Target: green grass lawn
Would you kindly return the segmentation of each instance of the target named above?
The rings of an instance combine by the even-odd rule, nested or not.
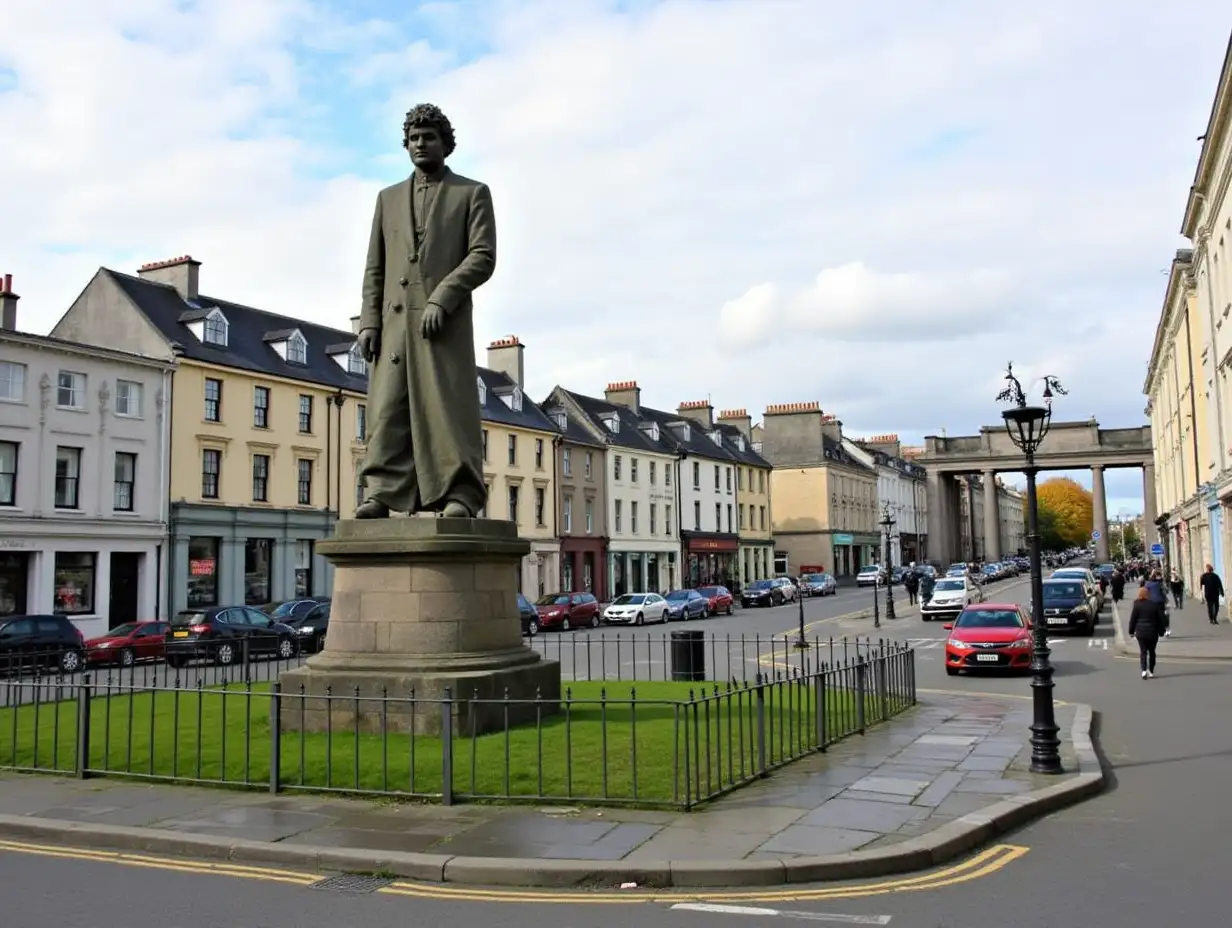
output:
[[[755,702],[750,691],[720,687],[721,698],[690,702],[690,695],[714,694],[714,686],[660,682],[636,684],[574,683],[560,713],[532,724],[474,738],[455,732],[453,744],[453,792],[462,798],[545,798],[678,805],[751,778],[760,769]],[[233,784],[269,784],[272,748],[269,691],[264,685],[99,696],[91,701],[89,769],[97,772]],[[348,727],[328,733],[282,733],[279,770],[281,784],[316,789],[439,795],[442,791],[442,741],[431,736],[356,734]],[[67,701],[0,710],[0,768],[72,771],[76,766],[77,703]],[[770,767],[811,750],[817,743],[817,708],[811,687],[781,683],[764,691],[765,760]],[[827,695],[827,730],[832,737],[853,726],[852,698],[832,690]],[[298,712],[291,698],[284,701],[284,713]],[[867,719],[879,717],[870,695]]]

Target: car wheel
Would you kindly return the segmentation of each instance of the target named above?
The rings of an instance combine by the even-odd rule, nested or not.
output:
[[[122,667],[132,667],[135,663],[135,655],[132,649],[126,648],[121,651],[119,658],[119,662]]]
[[[734,608],[734,604],[729,604],[726,610],[726,615],[731,616],[733,615]]]
[[[287,636],[279,639],[277,650],[278,657],[283,660],[288,660],[295,654],[295,647],[293,642]]]
[[[222,666],[228,666],[234,663],[235,656],[233,646],[229,643],[224,642],[216,648],[215,657],[217,663]]]
[[[537,620],[529,620],[527,627],[527,631],[528,637],[535,637],[539,631],[539,626]]]
[[[601,623],[600,617],[598,613],[593,616],[590,624],[592,628],[599,628]]]
[[[560,630],[564,632],[571,631],[573,627],[569,619],[567,617],[561,621]]]
[[[638,626],[644,625],[644,613],[638,613],[635,620],[635,624]]]
[[[703,606],[700,613],[700,618],[704,620],[709,617],[709,610],[708,606]]]
[[[62,653],[59,664],[61,670],[65,673],[72,674],[77,672],[81,669],[82,663],[82,657],[81,652],[71,649]]]

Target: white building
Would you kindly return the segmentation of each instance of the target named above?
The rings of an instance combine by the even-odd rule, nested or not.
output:
[[[890,552],[894,567],[927,559],[927,537],[925,477],[925,469],[903,458],[898,435],[886,434],[864,439],[843,439],[843,447],[861,463],[877,473],[877,520],[883,519],[887,506],[895,522],[892,530]]]
[[[164,598],[168,499],[169,418],[165,411],[172,364],[125,353],[15,331],[17,296],[11,293],[11,278],[6,278],[0,296],[4,326],[0,327],[0,615],[57,613],[69,616],[88,638],[127,620],[157,618]]]

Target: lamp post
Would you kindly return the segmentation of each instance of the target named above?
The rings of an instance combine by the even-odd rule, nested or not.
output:
[[[1066,391],[1053,375],[1044,375],[1043,406],[1030,405],[1019,381],[1013,373],[1012,363],[1007,366],[1006,379],[1009,384],[997,397],[997,401],[1013,403],[1002,413],[1010,439],[1026,456],[1028,546],[1030,563],[1031,617],[1033,638],[1032,671],[1033,721],[1031,727],[1031,773],[1058,774],[1063,772],[1053,698],[1053,674],[1043,617],[1042,571],[1038,515],[1035,455],[1050,428],[1052,391],[1065,395]]]
[[[892,531],[896,521],[892,515],[888,501],[885,505],[883,517],[880,521],[884,533],[885,543],[886,599],[886,618],[890,620],[896,618],[893,596],[893,567],[892,542]]]

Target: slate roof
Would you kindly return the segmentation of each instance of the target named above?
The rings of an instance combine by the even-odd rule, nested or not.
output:
[[[823,436],[823,455],[826,460],[862,470],[869,471],[870,469],[842,446],[841,442],[836,441],[828,436]]]
[[[523,394],[520,412],[513,409],[500,397],[512,393],[516,385],[506,374],[479,366],[478,374],[486,386],[486,398],[481,408],[482,417],[484,421],[533,430],[561,433],[555,424],[539,406]]]
[[[186,302],[172,286],[103,268],[103,272],[110,276],[136,307],[168,341],[181,347],[186,358],[252,372],[358,392],[366,393],[367,377],[353,375],[327,354],[327,350],[354,344],[355,338],[351,332],[332,328],[200,294],[194,305]],[[224,347],[202,343],[188,327],[188,323],[203,319],[215,308],[221,310],[228,322],[228,345]],[[297,328],[307,340],[306,365],[290,363],[281,357],[268,341],[284,331],[287,335]]]
[[[606,448],[607,443],[603,438],[598,437],[568,414],[568,410],[556,403],[554,397],[550,396],[538,405],[556,425],[554,416],[557,409],[564,414],[564,426],[563,431],[557,424],[557,430],[561,432],[562,439],[568,443],[601,449]]]
[[[670,455],[677,454],[677,436],[660,424],[660,438],[656,441],[640,427],[650,421],[647,417],[638,418],[627,406],[610,403],[605,400],[576,393],[558,387],[561,393],[569,397],[590,419],[593,425],[604,434],[607,444],[640,451]],[[603,416],[613,414],[619,418],[619,431],[613,434],[603,422]]]
[[[749,466],[765,469],[771,469],[772,465],[754,450],[752,441],[747,437],[735,426],[725,423],[716,423],[716,427],[722,432],[731,454],[739,461]],[[744,450],[740,450],[737,444],[737,438],[743,438]]]
[[[927,474],[924,468],[906,460],[872,448],[862,446],[873,458],[878,465],[888,467],[896,470],[901,474],[907,477],[921,479]]]

